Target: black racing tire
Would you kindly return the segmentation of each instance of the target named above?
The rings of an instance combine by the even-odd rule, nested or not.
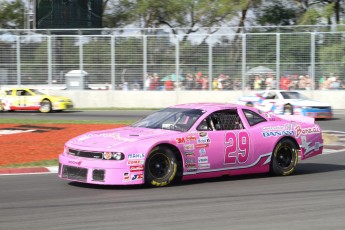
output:
[[[149,155],[146,161],[145,166],[145,184],[149,186],[156,187],[160,187],[165,186],[173,182],[177,177],[178,168],[178,164],[176,156],[172,150],[166,147],[162,146],[158,146],[153,149]]]
[[[44,99],[40,104],[40,106],[39,111],[43,113],[48,113],[52,111],[52,106],[51,102],[47,99]]]
[[[296,144],[293,140],[286,138],[284,138],[276,145],[272,154],[270,168],[270,173],[271,175],[280,176],[285,176],[289,175],[293,173],[296,167],[298,160],[298,148]]]
[[[253,103],[249,102],[248,103],[247,101],[246,106],[251,107],[253,107]]]
[[[293,115],[293,109],[292,105],[288,104],[287,104],[285,105],[284,106],[284,115]]]

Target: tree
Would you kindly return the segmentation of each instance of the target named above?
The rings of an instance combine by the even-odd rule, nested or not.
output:
[[[312,1],[308,0],[296,0],[299,6],[303,11],[299,19],[299,24],[322,24],[325,20],[328,25],[335,24],[341,24],[341,18],[344,13],[344,7],[342,7],[345,2],[344,0],[316,0]]]
[[[296,25],[297,23],[296,17],[299,9],[297,9],[291,5],[287,4],[287,2],[277,1],[279,0],[273,0],[275,1],[271,1],[263,7],[262,7],[260,11],[257,12],[258,16],[257,20],[260,25],[264,26],[268,26],[272,25],[277,26],[283,26]]]
[[[21,0],[16,0],[14,1],[1,1],[0,4],[0,28],[3,29],[20,29],[24,28],[24,19],[25,5],[23,1]]]
[[[251,6],[251,2],[255,2],[255,0],[248,0],[244,1],[236,0],[168,0],[164,1],[150,0],[109,0],[106,7],[115,6],[111,11],[105,11],[104,25],[107,27],[111,27],[115,25],[136,27],[143,28],[170,28],[173,34],[179,34],[176,28],[180,28],[184,35],[185,35],[182,40],[185,41],[188,39],[188,35],[199,31],[203,28],[210,28],[206,33],[215,33],[221,26],[228,25],[231,20],[238,17],[238,11],[248,4],[244,4],[243,2],[249,2]]]

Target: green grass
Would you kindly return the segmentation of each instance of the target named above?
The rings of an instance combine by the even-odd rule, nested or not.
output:
[[[1,166],[0,167],[1,168],[20,168],[37,167],[43,167],[58,166],[58,159],[53,159],[55,160],[47,160],[35,162],[26,163],[16,164],[12,164]]]
[[[101,107],[99,108],[74,108],[70,110],[77,110],[75,111],[84,110],[88,110],[86,111],[92,110],[96,110],[94,111],[101,110],[129,110],[133,111],[138,110],[159,110],[163,108],[127,108],[111,107]]]
[[[128,125],[133,123],[136,121],[134,120],[116,120],[118,121],[110,120],[41,120],[29,119],[7,118],[4,118],[0,119],[0,124],[124,124]]]

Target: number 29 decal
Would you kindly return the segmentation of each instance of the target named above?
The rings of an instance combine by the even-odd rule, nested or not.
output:
[[[232,131],[228,131],[230,132],[225,133],[225,153],[224,164],[234,164],[238,163],[241,164],[245,163],[248,159],[249,155],[249,142],[250,142],[249,138],[249,134],[245,131],[241,131],[237,133],[236,133]]]

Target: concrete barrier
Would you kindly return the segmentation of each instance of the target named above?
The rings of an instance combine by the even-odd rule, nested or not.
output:
[[[171,105],[194,102],[209,102],[234,103],[243,95],[255,94],[255,91],[194,91],[122,91],[100,90],[48,90],[49,93],[57,95],[66,96],[72,99],[76,108],[108,108],[112,107],[117,108],[163,108]],[[312,99],[329,103],[333,109],[345,109],[345,90],[330,91],[324,90],[317,90],[313,91],[299,91],[304,95]]]

